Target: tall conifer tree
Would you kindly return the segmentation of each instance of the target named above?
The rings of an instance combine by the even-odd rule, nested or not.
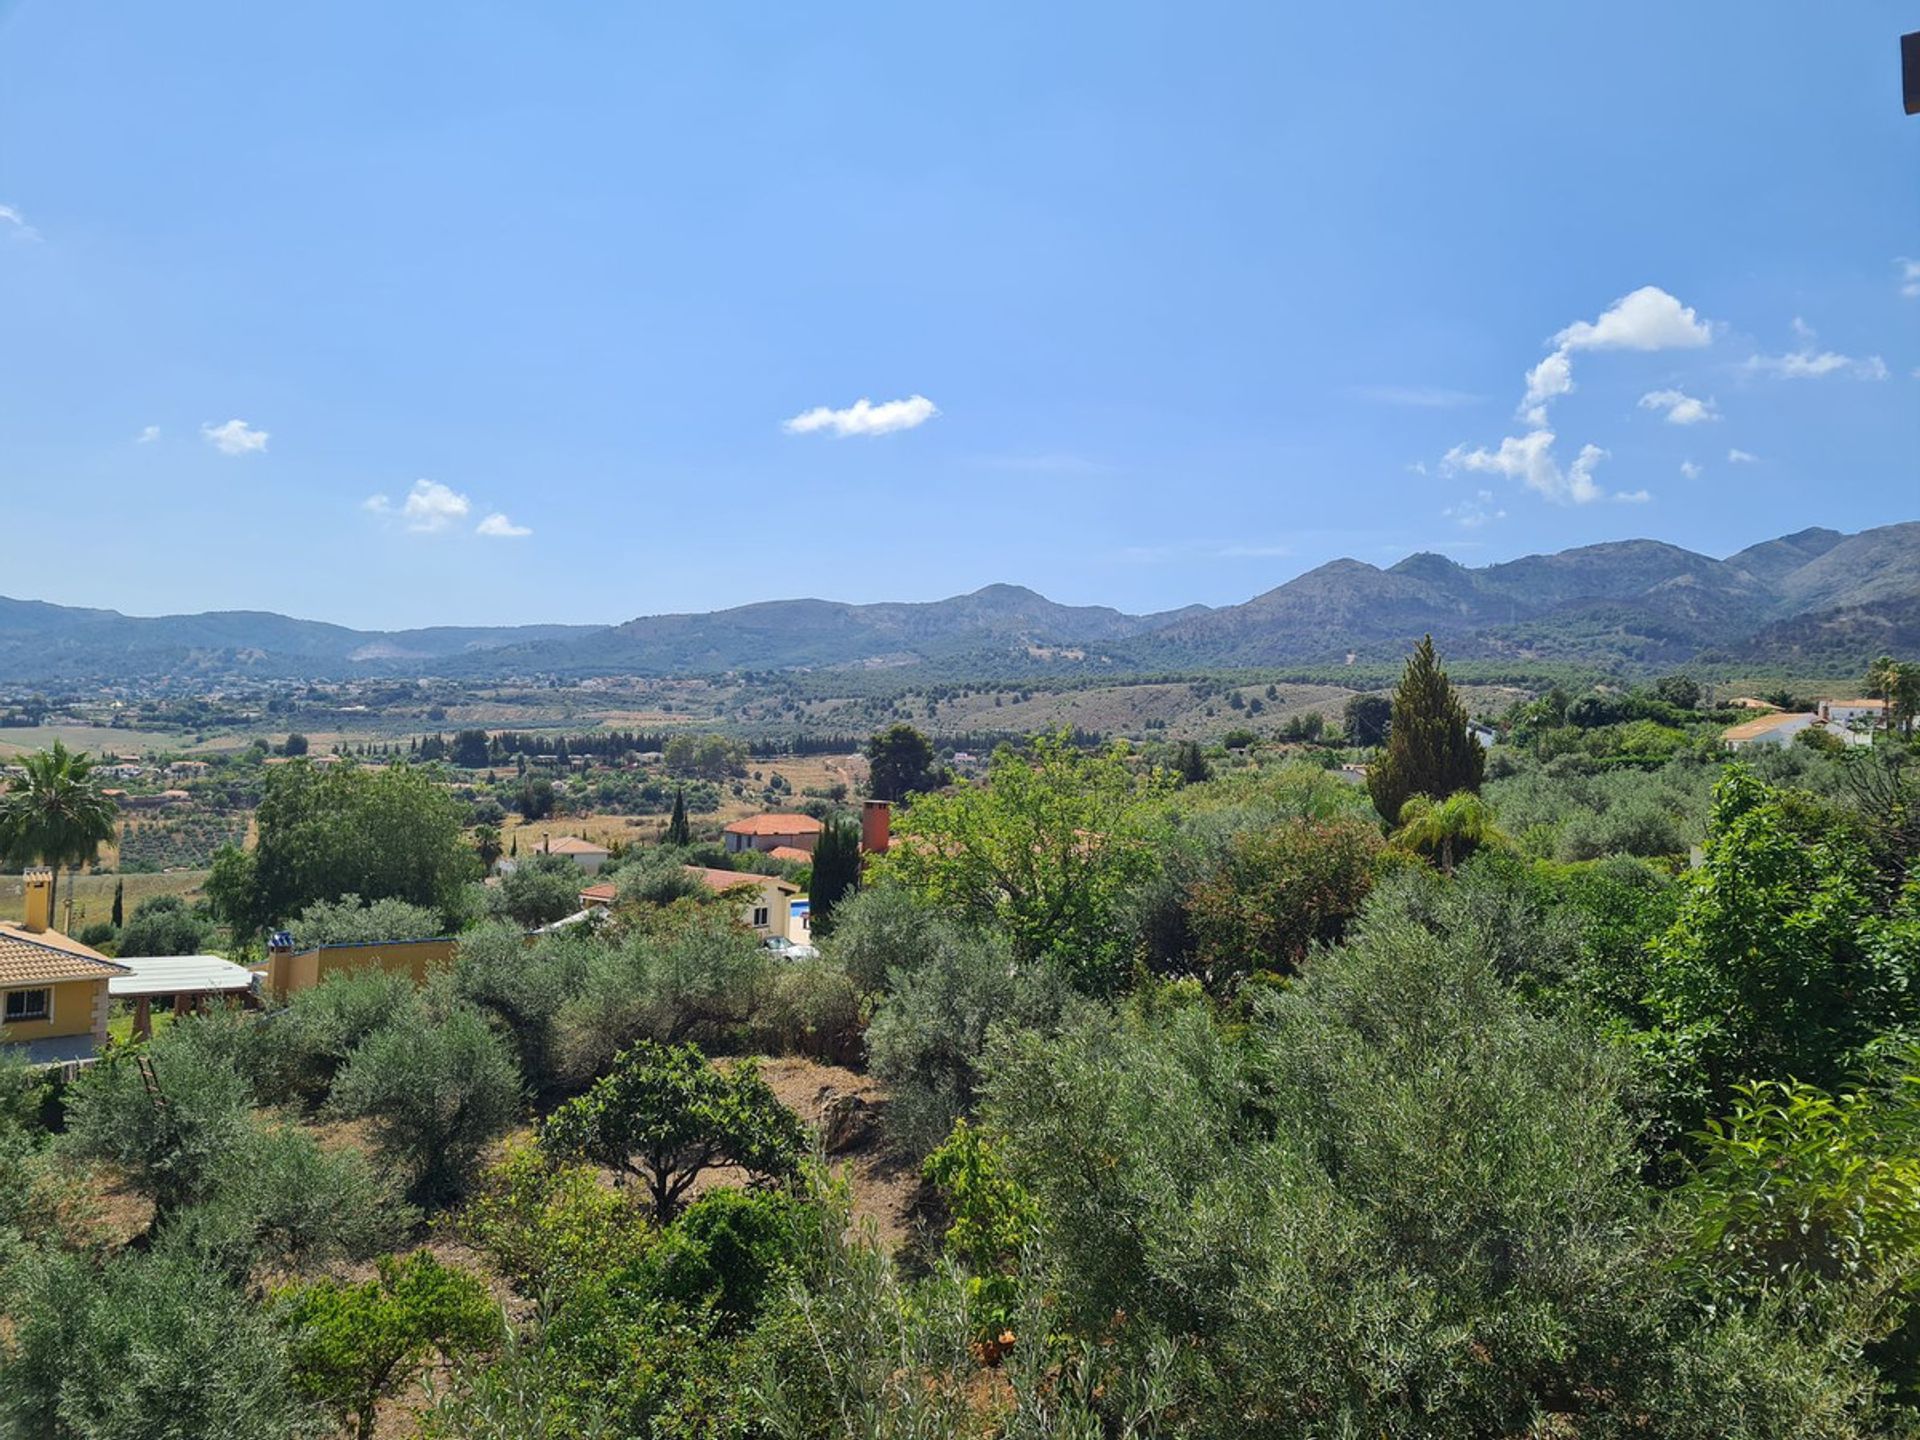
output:
[[[665,844],[676,846],[685,846],[691,843],[690,826],[685,805],[684,789],[677,789],[668,827],[663,838]]]
[[[1460,791],[1479,792],[1486,754],[1467,728],[1467,716],[1436,657],[1430,634],[1413,651],[1393,699],[1391,723],[1384,753],[1369,767],[1368,788],[1378,813],[1390,824],[1397,824],[1406,799],[1419,793],[1439,802]]]

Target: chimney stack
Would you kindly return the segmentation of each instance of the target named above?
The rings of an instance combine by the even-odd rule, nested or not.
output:
[[[23,873],[24,889],[24,920],[22,928],[31,933],[43,933],[49,929],[51,921],[53,871],[46,867],[33,867]]]
[[[861,821],[861,849],[864,854],[884,854],[890,847],[890,802],[870,799],[863,802]]]

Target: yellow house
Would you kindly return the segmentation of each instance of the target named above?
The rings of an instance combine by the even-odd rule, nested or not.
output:
[[[43,1063],[89,1058],[106,1039],[110,1004],[109,981],[130,971],[50,927],[52,871],[42,868],[25,872],[25,917],[22,924],[0,922],[0,1045],[23,1048],[30,1062]]]
[[[709,889],[717,894],[739,891],[742,897],[741,922],[763,938],[786,937],[789,926],[789,911],[792,898],[799,893],[798,887],[777,877],[688,865],[683,868],[700,878]]]

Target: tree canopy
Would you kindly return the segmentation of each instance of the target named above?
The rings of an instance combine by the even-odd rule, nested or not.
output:
[[[472,849],[463,841],[464,810],[457,798],[418,767],[402,764],[375,769],[343,764],[324,769],[298,761],[270,770],[256,815],[257,845],[251,852],[229,847],[218,854],[205,889],[217,915],[240,932],[255,933],[282,922],[312,904],[354,894],[369,902],[391,898],[436,910],[449,919],[458,913],[464,886],[479,870]]]

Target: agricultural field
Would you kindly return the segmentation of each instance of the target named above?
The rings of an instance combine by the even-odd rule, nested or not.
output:
[[[192,900],[198,899],[208,871],[199,869],[153,874],[62,874],[59,881],[56,924],[67,933],[77,934],[91,924],[109,922],[115,886],[124,880],[124,909],[128,915],[143,901],[163,895],[178,895]],[[20,874],[0,874],[0,920],[20,921],[23,917],[23,887]],[[68,897],[73,901],[71,923],[67,921]]]

